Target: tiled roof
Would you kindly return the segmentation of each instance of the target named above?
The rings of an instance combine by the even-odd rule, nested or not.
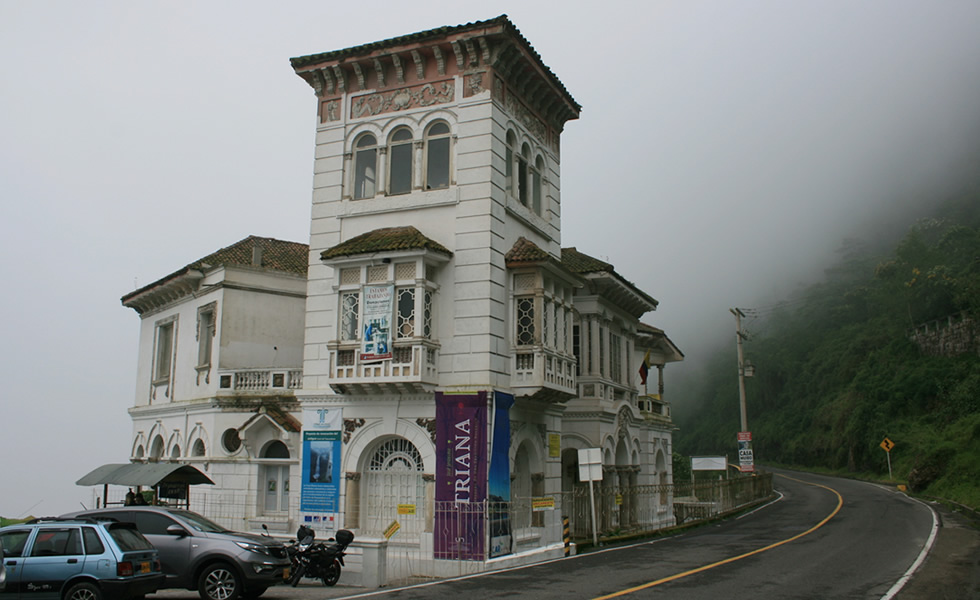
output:
[[[545,261],[552,258],[549,254],[532,242],[521,236],[515,243],[513,247],[505,255],[505,260],[507,264]]]
[[[302,430],[302,424],[293,416],[281,408],[271,404],[265,404],[267,414],[275,421],[287,431],[297,433]]]
[[[606,272],[615,273],[614,269],[611,264],[597,259],[578,251],[575,247],[562,249],[562,264],[571,271],[580,274],[599,272]]]
[[[445,254],[451,257],[452,252],[437,242],[425,236],[413,226],[403,226],[378,229],[360,235],[325,250],[321,254],[321,260],[327,260],[332,258],[388,251],[411,250],[420,250],[424,249]]]
[[[353,57],[366,55],[376,51],[407,44],[424,42],[458,33],[495,26],[502,26],[504,30],[512,34],[525,48],[552,82],[574,106],[577,112],[582,107],[576,102],[555,74],[543,62],[540,56],[505,14],[504,14],[492,19],[453,26],[445,26],[339,50],[290,58],[291,66],[295,69],[322,62],[340,60]]]
[[[260,266],[267,269],[307,276],[309,246],[306,244],[256,236],[249,236],[241,241],[218,250],[166,276],[122,297],[124,306],[129,300],[192,271],[207,271],[213,268],[226,265],[234,265],[253,266],[253,249],[257,246],[262,249]]]
[[[607,273],[649,303],[656,307],[659,302],[616,272],[612,264],[600,260],[578,251],[575,247],[562,249],[562,264],[569,270],[580,275],[586,275],[594,273]]]
[[[188,268],[205,270],[218,265],[253,265],[253,248],[257,246],[262,248],[261,262],[259,266],[269,269],[289,272],[303,275],[307,275],[309,246],[305,244],[255,236],[250,236],[232,245],[221,249],[189,265]]]

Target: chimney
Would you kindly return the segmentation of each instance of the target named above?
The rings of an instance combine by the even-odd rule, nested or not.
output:
[[[262,265],[263,249],[259,244],[254,244],[252,251],[252,266],[256,266],[258,267]]]

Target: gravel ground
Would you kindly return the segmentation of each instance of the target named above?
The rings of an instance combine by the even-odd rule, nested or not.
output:
[[[954,510],[937,503],[931,503],[932,508],[939,514],[940,526],[936,542],[926,559],[907,584],[896,596],[896,600],[975,600],[980,598],[980,515],[969,510]]]

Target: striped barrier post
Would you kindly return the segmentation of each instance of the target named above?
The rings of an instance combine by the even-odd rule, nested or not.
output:
[[[563,530],[564,556],[567,557],[570,555],[570,521],[568,516],[562,516]]]

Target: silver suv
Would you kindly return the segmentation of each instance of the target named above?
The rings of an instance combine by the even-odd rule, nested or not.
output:
[[[198,514],[187,510],[160,506],[128,506],[123,508],[109,508],[73,513],[72,516],[110,518],[123,522],[134,522],[138,529],[158,550],[166,580],[163,587],[197,590],[202,600],[235,600],[240,597],[252,599],[262,595],[268,587],[282,582],[288,577],[290,564],[284,545],[271,537],[230,531]]]

